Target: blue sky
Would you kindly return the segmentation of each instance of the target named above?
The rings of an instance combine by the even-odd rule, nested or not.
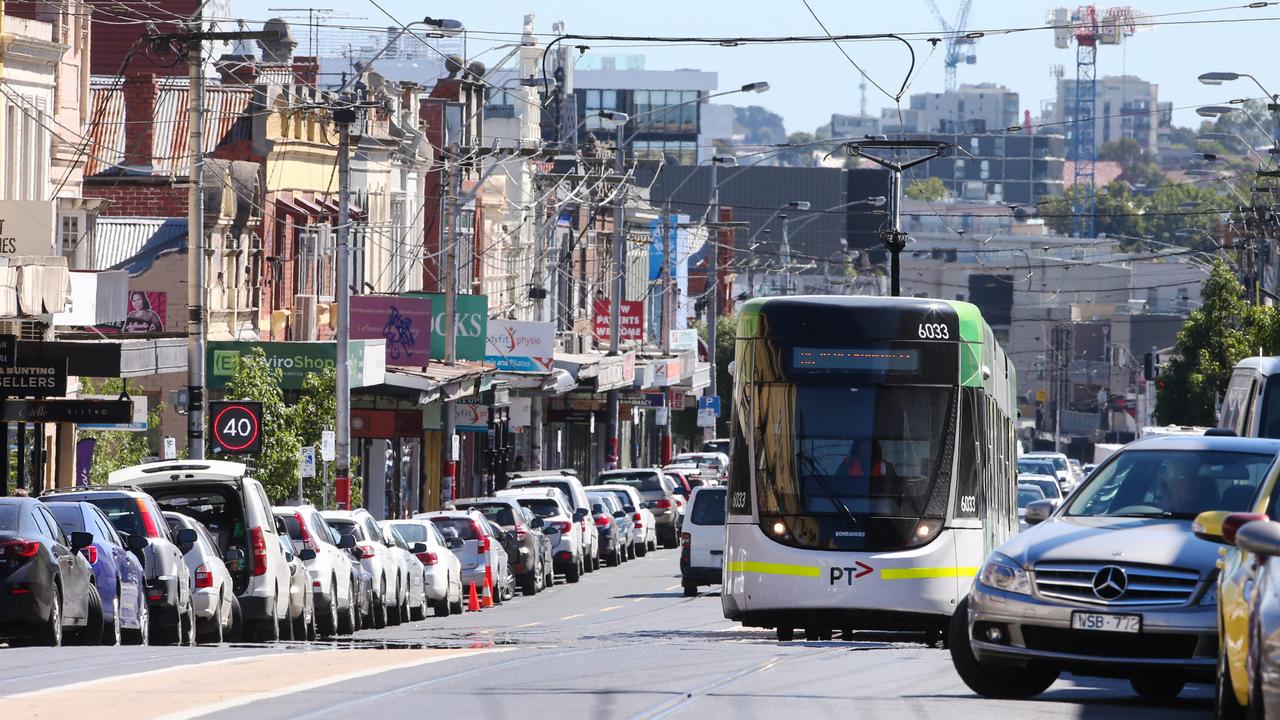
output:
[[[1160,99],[1174,102],[1176,124],[1198,125],[1193,107],[1261,93],[1246,80],[1219,87],[1200,86],[1195,76],[1210,69],[1253,73],[1273,91],[1280,91],[1280,72],[1267,66],[1280,32],[1280,7],[1211,11],[1226,5],[1220,0],[1162,0],[1137,6],[1165,22],[1195,22],[1199,24],[1164,24],[1139,33],[1120,46],[1099,49],[1098,76],[1129,73],[1160,84]],[[569,32],[595,34],[727,36],[738,35],[821,35],[821,30],[800,0],[648,0],[644,2],[584,2],[580,0],[485,0],[481,3],[422,3],[409,0],[377,0],[404,22],[428,15],[457,18],[474,32],[519,32],[524,13],[534,12],[538,32],[549,32],[553,21],[566,20]],[[858,73],[831,43],[745,47],[673,47],[619,48],[600,42],[587,51],[590,55],[645,54],[648,69],[694,68],[718,72],[721,89],[761,80],[771,83],[771,91],[745,99],[785,116],[788,131],[811,130],[837,112],[854,113],[859,108]],[[999,82],[1020,93],[1021,106],[1038,116],[1041,102],[1053,98],[1052,66],[1060,64],[1074,77],[1075,50],[1055,49],[1050,29],[1008,34],[989,34],[977,42],[977,64],[958,68],[960,82]],[[925,0],[808,0],[832,33],[933,32],[938,28]],[[1043,26],[1047,11],[1057,5],[1007,0],[974,0],[968,27],[983,30]],[[875,42],[846,44],[846,49],[879,85],[894,93],[908,70],[908,56],[900,44]],[[913,43],[921,64],[907,93],[941,91],[944,75],[942,45],[931,53],[923,38]],[[366,20],[342,20],[351,24],[384,26],[392,22],[368,0],[326,0],[325,6]],[[267,4],[233,0],[237,14],[252,21],[265,20]],[[868,85],[868,108],[872,115],[893,102]],[[950,19],[960,4],[957,0],[937,0]],[[473,52],[494,41],[469,40]],[[1248,21],[1209,23],[1231,19]]]

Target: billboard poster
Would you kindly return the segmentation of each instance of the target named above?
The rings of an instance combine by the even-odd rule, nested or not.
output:
[[[487,329],[485,361],[503,371],[526,372],[548,372],[552,367],[553,363],[555,332],[554,324],[550,322],[518,321],[498,319],[489,319]]]
[[[127,315],[123,322],[97,325],[95,329],[104,334],[156,334],[164,332],[167,318],[167,293],[138,290],[130,290],[127,299]]]
[[[455,356],[458,361],[479,361],[484,359],[486,347],[486,330],[488,319],[488,298],[484,295],[466,295],[460,294],[456,296],[455,311]],[[439,293],[404,293],[399,297],[428,298],[432,301],[433,329],[433,337],[430,346],[431,359],[443,361],[445,352],[445,324],[444,319],[445,300],[444,295]]]
[[[364,295],[351,297],[350,316],[350,337],[354,339],[386,339],[386,364],[390,366],[427,367],[431,355],[432,335],[431,329],[433,301],[429,298],[419,298]]]
[[[619,325],[621,342],[642,342],[644,335],[643,314],[643,301],[621,301],[620,306],[620,318]],[[610,341],[610,312],[611,306],[609,300],[594,300],[593,305],[594,314],[593,323],[593,333],[599,341]]]

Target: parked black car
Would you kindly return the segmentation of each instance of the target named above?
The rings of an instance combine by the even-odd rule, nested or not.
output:
[[[196,539],[195,531],[184,529],[172,534],[160,508],[149,494],[133,489],[103,487],[47,492],[40,498],[44,503],[75,502],[88,502],[98,507],[121,536],[127,546],[140,554],[143,563],[150,621],[150,642],[164,644],[195,644],[195,616],[190,574],[179,546],[194,543]]]
[[[591,510],[594,524],[597,528],[599,539],[599,552],[601,561],[607,565],[614,566],[621,564],[626,553],[626,543],[628,539],[614,513],[625,515],[611,494],[596,492],[589,492],[588,497],[591,503]]]
[[[93,534],[74,531],[68,539],[54,517],[42,503],[33,498],[0,498],[0,634],[25,636],[40,644],[55,646],[62,645],[64,629],[89,642],[96,643],[101,638],[104,622],[102,604],[93,581],[92,566],[79,551],[93,544]]]

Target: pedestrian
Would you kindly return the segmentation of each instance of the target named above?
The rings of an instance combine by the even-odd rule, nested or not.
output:
[[[16,497],[21,498],[30,496],[28,491],[24,488],[16,488],[9,492],[9,497]]]

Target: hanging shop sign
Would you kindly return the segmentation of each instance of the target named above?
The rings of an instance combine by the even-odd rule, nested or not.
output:
[[[500,371],[523,372],[549,372],[553,365],[555,326],[550,322],[517,321],[498,319],[488,319],[485,362],[492,364]]]
[[[17,397],[59,397],[67,394],[67,363],[65,359],[32,359],[20,365],[8,366],[0,366],[0,396]]]
[[[432,343],[433,301],[428,298],[362,295],[351,297],[350,318],[350,337],[354,339],[386,339],[385,361],[387,366],[426,367],[431,356]]]

